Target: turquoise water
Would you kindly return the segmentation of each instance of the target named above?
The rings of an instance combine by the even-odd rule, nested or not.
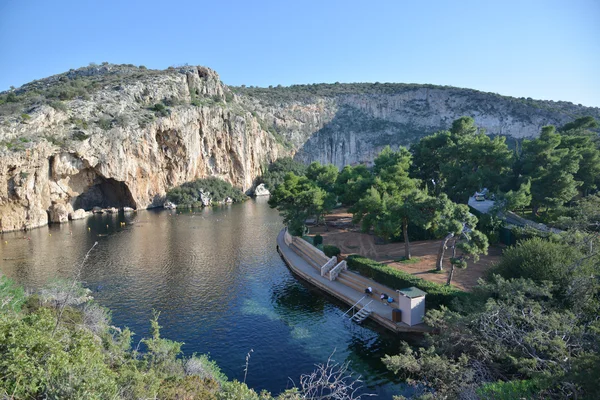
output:
[[[68,277],[94,243],[98,242],[83,269],[82,279],[99,303],[111,309],[114,324],[131,328],[135,333],[134,344],[149,333],[149,323],[153,309],[161,312],[162,337],[185,342],[184,354],[209,353],[230,379],[243,380],[246,354],[252,349],[247,380],[248,386],[277,393],[297,383],[301,374],[312,372],[316,363],[325,362],[330,354],[338,362],[350,361],[352,370],[365,380],[365,391],[387,399],[403,390],[381,363],[381,356],[398,353],[401,340],[415,340],[410,336],[397,336],[371,324],[359,326],[342,317],[348,306],[293,276],[276,252],[276,236],[282,227],[281,218],[261,199],[240,204],[196,211],[142,211],[128,215],[100,215],[58,226],[54,225],[27,232],[3,234],[0,246],[1,271],[33,290],[54,277]]]

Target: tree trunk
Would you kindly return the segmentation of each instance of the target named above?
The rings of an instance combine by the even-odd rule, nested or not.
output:
[[[449,240],[453,237],[454,237],[454,233],[450,233],[442,240],[438,254],[438,258],[436,264],[436,268],[439,272],[443,270],[443,260],[445,252],[447,248],[446,246]]]
[[[403,231],[404,235],[405,251],[405,259],[410,261],[411,257],[410,250],[410,246],[408,234],[408,219],[404,217],[403,222]]]
[[[447,281],[447,285],[450,286],[452,281],[453,275],[455,269],[455,265],[453,263],[451,266],[451,269],[449,273]]]

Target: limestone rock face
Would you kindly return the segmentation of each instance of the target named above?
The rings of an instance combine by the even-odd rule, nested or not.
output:
[[[169,201],[168,201],[164,203],[163,207],[166,209],[176,209],[177,207],[177,205]]]
[[[63,223],[68,222],[69,218],[69,214],[73,213],[73,210],[70,204],[64,204],[56,203],[51,205],[48,211],[49,213],[49,218],[50,222],[55,223]]]
[[[83,209],[77,209],[70,214],[70,219],[72,220],[76,220],[83,219],[89,216],[90,213],[87,212]]]
[[[205,67],[185,67],[180,69],[144,72],[142,76],[124,74],[118,86],[111,84],[90,94],[90,98],[64,101],[64,111],[47,105],[35,106],[28,112],[31,117],[26,124],[20,122],[17,116],[0,116],[0,143],[15,143],[15,148],[0,146],[0,231],[27,229],[65,220],[73,209],[118,208],[128,207],[138,209],[162,206],[168,189],[192,180],[213,176],[223,179],[245,191],[251,188],[263,166],[283,155],[291,155],[291,150],[283,148],[249,111],[243,110],[233,93],[223,85],[215,72]],[[93,77],[108,71],[88,72]],[[155,104],[167,104],[158,112]]]
[[[333,163],[339,167],[349,164],[370,163],[385,145],[408,146],[421,137],[451,126],[452,121],[464,115],[471,116],[488,134],[519,138],[538,136],[542,126],[550,124],[561,126],[579,116],[590,115],[600,120],[600,109],[567,103],[513,98],[466,89],[428,85],[380,84],[338,84],[308,85],[286,88],[231,88],[223,84],[216,72],[204,67],[186,66],[159,71],[131,66],[107,65],[87,67],[32,82],[14,90],[16,96],[29,93],[23,103],[0,104],[0,226],[0,232],[38,227],[53,221],[60,222],[75,209],[91,210],[158,207],[164,205],[166,190],[199,178],[218,177],[245,191],[250,190],[266,165],[282,156],[292,156],[303,162]],[[73,79],[87,84],[88,92],[65,102],[44,96],[61,85],[67,85]],[[255,195],[267,195],[258,185]],[[203,204],[211,205],[211,198],[203,198]]]
[[[386,84],[323,84],[319,85],[303,85],[287,88],[235,88],[243,104],[262,120],[270,123],[275,130],[294,147],[296,159],[305,163],[316,161],[334,164],[340,168],[349,164],[370,163],[385,146],[409,146],[420,138],[451,127],[453,121],[462,116],[472,116],[479,127],[491,136],[502,135],[510,139],[531,138],[538,136],[543,126],[551,125],[561,126],[574,120],[575,116],[591,115],[600,120],[600,108],[582,106],[566,102],[544,101],[510,97],[468,89],[428,85]]]
[[[212,198],[211,198],[209,193],[200,192],[200,200],[202,204],[204,207],[211,206],[212,202]]]
[[[264,183],[261,183],[255,188],[254,193],[255,196],[266,196],[270,195],[270,191],[265,187]]]

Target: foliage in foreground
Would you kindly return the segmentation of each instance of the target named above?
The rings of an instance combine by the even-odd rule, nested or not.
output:
[[[600,255],[583,241],[573,241],[566,244],[534,238],[508,249],[496,271],[505,276],[493,275],[486,281],[481,280],[471,296],[456,302],[453,311],[445,307],[427,312],[425,322],[440,333],[429,338],[429,346],[417,350],[406,346],[400,355],[386,356],[384,362],[390,369],[415,386],[416,397],[424,399],[447,399],[462,398],[485,399],[561,399],[565,398],[596,399],[600,397],[600,390],[597,383],[600,378],[600,320],[598,316],[600,309]]]
[[[0,398],[21,399],[188,399],[219,400],[271,400],[275,398],[266,392],[258,393],[242,382],[230,381],[206,355],[195,355],[191,357],[181,357],[181,343],[161,338],[157,312],[151,322],[151,337],[142,339],[146,352],[131,348],[132,331],[111,326],[109,312],[91,301],[88,290],[73,282],[56,281],[39,295],[25,295],[23,289],[4,277],[0,277],[0,388]],[[341,399],[361,399],[355,392],[362,382],[349,372],[347,364],[335,364],[331,358],[324,364],[319,364],[314,372],[300,376],[298,387],[283,392],[276,398],[282,400],[296,400],[314,398],[315,393],[337,395]]]

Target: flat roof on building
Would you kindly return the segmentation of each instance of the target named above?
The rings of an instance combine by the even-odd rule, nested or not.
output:
[[[414,298],[418,297],[425,296],[427,293],[415,287],[411,287],[407,288],[398,290],[398,292],[410,298]]]

